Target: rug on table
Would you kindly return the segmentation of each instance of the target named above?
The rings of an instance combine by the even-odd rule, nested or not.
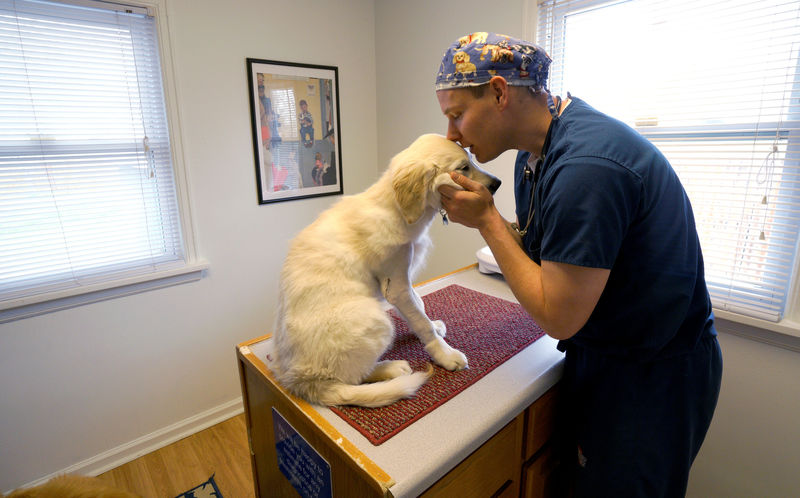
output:
[[[214,479],[214,474],[205,482],[187,491],[176,496],[175,498],[222,498],[222,495],[217,486]]]
[[[435,365],[434,375],[420,388],[415,397],[404,399],[385,407],[369,408],[350,406],[331,407],[331,410],[366,437],[373,445],[380,445],[471,385],[542,336],[544,332],[519,304],[456,285],[451,285],[422,297],[428,316],[433,320],[443,320],[447,327],[446,342],[467,356],[469,368],[453,373]],[[425,370],[432,360],[419,341],[393,309],[389,313],[394,321],[396,332],[394,345],[383,355],[382,360],[408,360],[413,370]]]

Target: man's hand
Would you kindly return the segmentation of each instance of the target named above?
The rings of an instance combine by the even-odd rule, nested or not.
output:
[[[491,222],[493,217],[500,217],[494,205],[493,197],[486,187],[456,172],[450,172],[451,179],[464,190],[457,189],[451,185],[441,185],[438,190],[441,195],[442,206],[445,210],[450,220],[471,228],[481,229]]]

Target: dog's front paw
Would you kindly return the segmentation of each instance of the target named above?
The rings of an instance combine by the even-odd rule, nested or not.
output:
[[[442,338],[444,338],[446,335],[447,330],[446,326],[444,322],[440,320],[434,320],[436,321],[432,321],[433,326],[433,330],[435,334]]]
[[[446,369],[452,371],[468,368],[468,361],[465,355],[460,351],[451,347],[438,337],[437,339],[425,346],[426,350],[437,364]]]

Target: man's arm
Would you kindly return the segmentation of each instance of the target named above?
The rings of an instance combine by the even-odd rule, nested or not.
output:
[[[443,206],[451,220],[469,227],[478,229],[490,248],[505,278],[516,298],[525,309],[548,334],[557,339],[567,339],[583,327],[598,302],[610,274],[609,270],[545,261],[539,267],[522,249],[519,236],[502,217],[495,207],[492,196],[485,187],[461,175],[453,174],[453,180],[465,189],[459,190],[447,185],[440,187]]]

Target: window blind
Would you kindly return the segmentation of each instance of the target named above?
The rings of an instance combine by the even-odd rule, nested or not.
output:
[[[299,140],[299,133],[297,125],[297,112],[295,104],[295,94],[292,88],[271,89],[273,108],[277,114],[280,125],[281,137],[287,140]]]
[[[537,40],[553,58],[549,88],[556,94],[571,92],[599,110],[630,124],[659,148],[671,162],[691,199],[705,260],[706,279],[715,308],[778,322],[785,312],[795,270],[800,222],[800,75],[798,57],[800,49],[800,3],[796,0],[692,0],[566,1],[540,1]]]
[[[184,253],[163,94],[156,27],[153,18],[140,13],[91,7],[91,1],[74,4],[27,0],[0,0],[0,302],[173,268],[184,264]]]

